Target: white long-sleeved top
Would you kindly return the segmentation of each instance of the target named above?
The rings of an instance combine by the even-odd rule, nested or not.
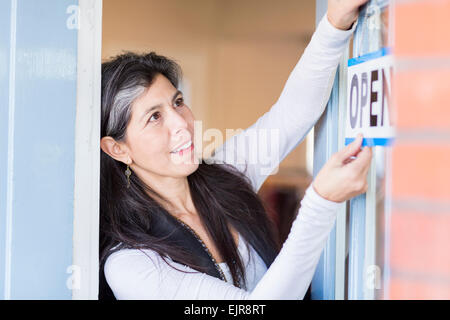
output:
[[[341,204],[324,199],[309,185],[301,204],[300,209],[293,223],[289,234],[278,255],[268,269],[262,259],[250,245],[248,251],[245,239],[239,234],[238,250],[246,268],[247,290],[236,287],[232,284],[228,266],[224,263],[219,264],[224,271],[227,282],[169,260],[176,268],[190,273],[179,271],[167,265],[157,253],[151,250],[122,249],[110,255],[105,264],[105,277],[114,294],[117,299],[302,299],[306,292],[329,234],[334,225],[337,211]],[[340,30],[331,25],[325,13],[301,58],[291,73],[277,102],[249,128],[227,140],[221,147],[217,148],[208,162],[229,163],[245,173],[250,180],[256,193],[265,180],[285,157],[301,142],[323,112],[330,95],[337,68],[342,54],[358,22],[349,30]],[[271,129],[276,129],[277,133],[273,150],[268,154],[265,147],[272,142]],[[249,139],[251,130],[258,132],[267,131],[267,136],[260,134],[256,140]]]

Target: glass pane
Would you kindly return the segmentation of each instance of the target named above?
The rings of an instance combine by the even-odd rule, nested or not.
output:
[[[357,27],[362,29],[361,30],[354,44],[356,49],[353,56],[360,56],[381,49],[381,48],[390,46],[392,39],[389,39],[389,10],[388,1],[384,0],[372,0],[361,10],[358,24],[362,25]]]
[[[374,295],[370,298],[379,299],[383,299],[383,278],[385,249],[385,197],[386,183],[389,183],[386,178],[386,164],[389,154],[389,147],[383,147],[378,146],[373,147],[374,159],[373,169],[375,171],[368,183],[374,187],[372,190],[376,195],[369,195],[367,199],[375,199],[375,201],[366,201],[366,207],[370,209],[374,207],[375,217],[375,238],[373,240],[375,260],[375,264],[365,271],[366,279],[364,285],[372,285],[374,290]],[[353,48],[352,57],[362,56],[362,55],[373,52],[385,47],[390,47],[392,39],[389,38],[389,10],[388,1],[384,0],[373,0],[364,6],[360,14],[357,32],[353,41]],[[366,209],[366,213],[370,211]],[[366,251],[366,259],[368,253]]]

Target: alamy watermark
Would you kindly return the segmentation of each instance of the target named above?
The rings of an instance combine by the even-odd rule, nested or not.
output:
[[[67,29],[72,30],[79,30],[80,28],[80,9],[78,5],[71,5],[66,8],[66,12],[68,16],[66,20],[66,25]]]
[[[239,129],[226,129],[225,138],[221,130],[214,128],[209,128],[203,132],[202,121],[196,120],[194,123],[194,135],[193,142],[194,146],[195,164],[199,164],[203,161],[208,164],[217,163],[227,163],[235,165],[255,165],[259,170],[258,174],[265,175],[276,174],[281,160],[280,155],[280,129],[276,128],[266,129],[249,128],[245,130]],[[182,157],[173,153],[171,159],[174,164],[182,164],[193,163],[186,157]]]
[[[365,288],[369,290],[376,290],[381,289],[381,270],[379,266],[377,265],[370,265],[366,267],[365,272]]]
[[[81,267],[77,265],[71,265],[66,269],[66,273],[70,274],[67,279],[66,282],[66,287],[70,290],[74,290],[74,289],[78,290],[81,289]]]
[[[369,30],[377,30],[381,29],[381,11],[379,6],[375,4],[372,4],[367,7],[367,13],[366,11],[367,17],[367,25]]]

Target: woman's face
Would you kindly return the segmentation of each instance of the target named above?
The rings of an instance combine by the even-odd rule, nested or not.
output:
[[[126,135],[126,144],[132,163],[131,168],[138,176],[144,180],[161,177],[169,177],[176,178],[188,176],[198,168],[198,161],[195,157],[193,145],[194,135],[194,116],[189,107],[185,105],[182,93],[176,89],[166,77],[158,74],[151,85],[132,105],[132,112]],[[191,146],[184,149],[180,152],[172,152],[190,142],[192,142]]]

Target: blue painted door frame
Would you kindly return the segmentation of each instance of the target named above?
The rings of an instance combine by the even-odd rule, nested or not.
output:
[[[367,204],[367,196],[364,194],[354,198],[348,203],[349,208],[348,243],[348,279],[346,279],[348,290],[347,295],[348,299],[374,299],[374,294],[365,292],[365,261],[368,247],[376,246],[375,232],[372,237],[366,238],[367,227],[375,222],[366,222],[367,206],[371,208],[377,205],[372,196]],[[338,68],[332,93],[325,112],[315,127],[314,152],[314,177],[331,154],[338,150],[339,124],[339,74],[344,71]],[[311,287],[312,299],[335,299],[336,276],[344,277],[336,274],[336,226],[330,234],[329,238],[314,275]],[[361,9],[353,41],[353,53],[358,56],[378,49],[382,43],[379,30],[370,26],[368,17],[388,5],[389,0],[371,0]],[[327,9],[327,0],[316,0],[316,24],[320,21]],[[375,192],[375,188],[371,188],[371,192]],[[345,235],[345,231],[341,235]],[[339,298],[343,298],[342,294]]]
[[[313,176],[315,177],[331,155],[338,150],[338,140],[339,98],[339,67],[336,73],[335,80],[328,105],[325,111],[314,128],[314,153]],[[321,256],[312,281],[311,288],[311,298],[315,300],[331,300],[335,298],[335,272],[336,250],[336,224],[330,233],[323,252]],[[316,27],[327,10],[327,0],[316,0]]]

